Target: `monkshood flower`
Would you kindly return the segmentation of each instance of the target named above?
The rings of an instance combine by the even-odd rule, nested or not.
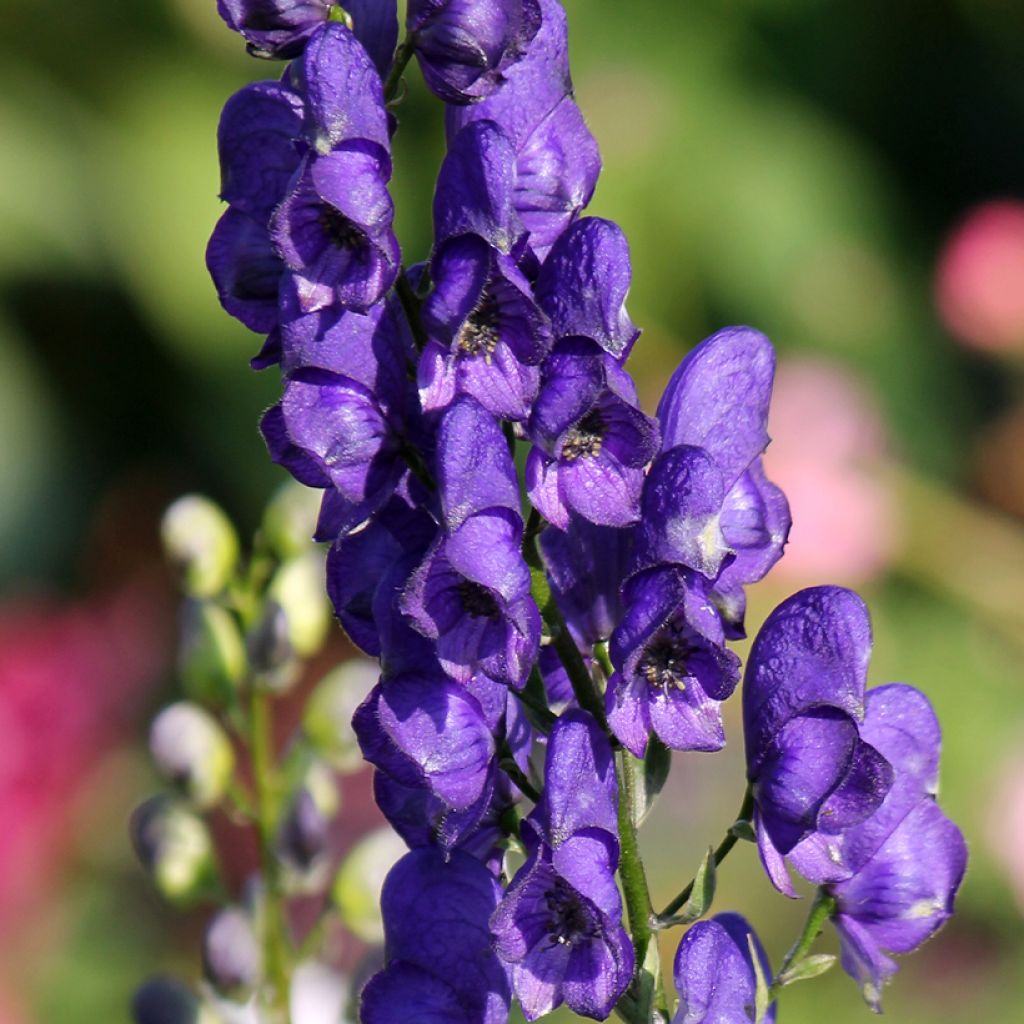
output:
[[[536,446],[530,453],[526,467],[526,483],[531,502],[550,523],[564,530],[573,513],[598,525],[624,527],[638,521],[645,467],[658,452],[659,436],[657,424],[638,409],[635,387],[627,372],[589,340],[574,337],[558,344],[545,364],[543,384],[526,427]]]
[[[544,264],[536,284],[537,301],[551,320],[552,332],[556,341],[568,338],[588,338],[623,364],[640,333],[628,315],[625,304],[631,282],[631,264],[628,243],[621,229],[611,221],[595,218],[585,218],[574,223],[553,246]]]
[[[344,13],[348,15],[355,36],[371,56],[381,76],[386,75],[394,53],[398,33],[397,0],[346,0],[342,6],[331,0],[217,0],[218,11],[229,27],[241,34],[247,42],[249,52],[256,57],[287,59],[298,56],[313,33],[326,22]]]
[[[472,103],[488,95],[500,86],[503,75],[520,57],[541,26],[541,12],[538,0],[409,0],[406,21],[408,31],[414,34],[416,54],[428,87],[445,102],[453,104]]]
[[[276,327],[278,292],[284,266],[269,237],[268,220],[275,206],[281,201],[306,149],[301,140],[304,106],[299,94],[281,82],[258,82],[245,87],[229,99],[223,110],[218,129],[218,148],[221,172],[221,198],[230,204],[214,228],[205,258],[224,310],[255,332],[268,333]]]
[[[449,141],[471,120],[489,119],[499,124],[510,140],[515,151],[516,171],[513,204],[529,233],[528,246],[536,261],[543,261],[553,244],[591,199],[602,165],[597,145],[573,97],[568,63],[566,14],[558,0],[541,0],[542,26],[522,59],[507,71],[505,83],[485,101],[469,106],[450,106],[446,114]]]
[[[741,636],[745,602],[742,585],[760,580],[781,555],[791,520],[785,496],[764,477],[760,457],[769,441],[766,427],[775,363],[774,351],[767,337],[749,328],[729,328],[709,337],[686,356],[671,378],[656,412],[662,431],[662,454],[651,468],[643,496],[643,519],[637,546],[637,567],[668,562],[683,564],[715,581],[716,598],[732,638]]]
[[[871,644],[871,629],[866,607],[855,593],[839,587],[816,587],[798,592],[773,611],[754,640],[747,665],[743,694],[743,712],[748,774],[755,802],[754,821],[761,861],[776,888],[795,896],[782,858],[811,833],[838,834],[862,822],[880,807],[893,782],[893,767],[877,749],[860,737],[860,727],[864,714],[864,691]]]
[[[512,988],[528,1020],[535,1020],[565,1002],[575,1012],[601,1021],[607,1017],[631,980],[634,963],[633,947],[621,922],[622,906],[614,875],[618,865],[617,794],[610,744],[588,713],[570,710],[557,721],[548,739],[543,798],[524,824],[524,837],[530,854],[489,922],[499,958],[512,965]]]
[[[456,850],[446,857],[429,847],[411,851],[393,867],[384,883],[381,900],[384,929],[386,966],[363,987],[360,1000],[360,1020],[367,1024],[406,1024],[409,1020],[450,1024],[504,1024],[508,1019],[510,997],[507,971],[492,950],[487,921],[500,899],[501,889],[495,878],[478,860]]]
[[[748,937],[753,938],[762,974],[769,985],[772,979],[770,964],[759,938],[744,918],[737,913],[723,913],[696,924],[686,932],[678,948],[674,963],[674,979],[680,1003],[671,1024],[754,1024],[756,1017],[755,1006],[756,980]],[[776,1020],[776,1004],[772,1003],[762,1020],[770,1024]]]
[[[840,936],[843,967],[860,985],[867,1002],[879,1012],[881,988],[899,968],[884,952],[905,953],[915,950],[948,919],[966,864],[966,847],[961,834],[936,805],[941,734],[938,721],[925,695],[909,686],[895,684],[868,692],[862,737],[876,747],[895,768],[895,781],[881,806],[868,819],[838,836],[815,835],[796,846],[790,858],[801,874],[816,882],[832,882],[826,888],[838,902],[833,918]]]
[[[353,726],[364,756],[394,785],[387,799],[380,802],[394,824],[427,828],[444,848],[451,848],[467,833],[476,828],[492,800],[495,782],[495,739],[478,701],[465,688],[436,673],[408,674],[380,681],[353,717]],[[423,817],[411,819],[398,809],[413,795],[420,801],[416,809]],[[397,829],[410,842],[417,841],[406,828]],[[423,794],[434,796],[437,800],[423,801]]]
[[[540,615],[530,593],[530,575],[521,551],[523,529],[515,470],[501,426],[473,398],[462,398],[444,414],[438,433],[436,459],[443,528],[403,595],[402,610],[423,635],[436,642],[437,656],[446,673],[463,683],[479,672],[512,686],[523,685],[536,656],[540,638]]]
[[[455,138],[440,171],[434,204],[436,248],[430,269],[435,288],[423,308],[423,321],[429,339],[419,364],[419,385],[424,410],[443,408],[458,394],[471,394],[492,414],[502,419],[525,420],[540,385],[540,365],[550,349],[551,337],[546,318],[537,306],[530,285],[515,262],[526,234],[513,205],[514,155],[504,133],[490,120],[471,123]]]
[[[610,655],[616,670],[609,681],[606,697],[608,720],[613,732],[636,757],[643,758],[651,730],[667,747],[680,750],[716,751],[725,745],[720,705],[732,693],[739,679],[740,660],[726,648],[721,619],[711,599],[709,583],[700,575],[675,566],[643,571],[628,580],[623,591],[625,614],[611,638]]]

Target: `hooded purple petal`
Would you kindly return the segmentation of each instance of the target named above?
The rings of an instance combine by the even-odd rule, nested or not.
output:
[[[432,91],[448,104],[471,103],[492,93],[501,83],[503,73],[518,60],[541,26],[541,14],[538,0],[409,0],[406,27],[415,34],[416,51],[425,80]]]
[[[474,1024],[479,1018],[472,1016],[448,982],[422,968],[401,960],[395,960],[372,977],[361,991],[359,1019],[365,1024],[405,1024],[412,1019],[421,1024]]]
[[[704,448],[718,464],[728,488],[768,445],[767,421],[775,364],[774,348],[765,336],[749,327],[723,329],[705,340],[688,354],[669,381],[658,409],[665,450],[684,444]]]
[[[272,331],[278,323],[278,293],[284,267],[269,238],[266,226],[236,209],[229,208],[217,222],[206,249],[206,264],[224,309],[251,330],[261,333]]]
[[[772,974],[768,960],[760,941],[746,920],[740,914],[726,913],[695,924],[684,936],[678,948],[674,963],[674,979],[680,1002],[672,1024],[754,1024],[756,982],[747,936],[753,936],[761,969],[767,982],[771,984]],[[763,1019],[770,1024],[775,1020],[775,1003]]]
[[[572,225],[559,239],[546,259],[536,286],[538,302],[550,318],[555,339],[587,337],[617,359],[624,361],[639,332],[626,312],[625,303],[631,281],[631,268],[628,243],[621,229],[612,222],[598,218],[585,218]]]
[[[477,235],[498,251],[505,254],[511,253],[525,232],[512,203],[515,180],[515,156],[509,141],[498,125],[487,120],[467,125],[453,140],[439,172],[433,206],[436,245],[463,234]]]

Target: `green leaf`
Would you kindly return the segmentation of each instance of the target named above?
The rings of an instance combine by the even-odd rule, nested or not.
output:
[[[755,1024],[761,1024],[764,1020],[771,1002],[770,990],[765,978],[753,933],[748,931],[747,940],[756,983],[755,996]]]
[[[712,906],[716,889],[716,868],[713,849],[709,847],[695,877],[691,893],[679,915],[683,924],[695,921],[704,916]]]
[[[776,986],[780,988],[798,981],[810,980],[824,973],[831,968],[836,961],[836,956],[829,954],[815,954],[804,958],[786,969],[776,980]]]
[[[751,821],[744,819],[739,819],[729,828],[729,833],[740,840],[754,843],[757,839]]]
[[[649,814],[658,795],[662,789],[668,777],[671,765],[671,752],[657,737],[651,737],[643,764],[643,773],[637,776],[639,790],[635,804],[635,824],[638,828]]]

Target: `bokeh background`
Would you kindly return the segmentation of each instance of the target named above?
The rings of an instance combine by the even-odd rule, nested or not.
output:
[[[578,98],[603,149],[605,168],[592,211],[620,221],[634,246],[633,318],[647,330],[631,362],[649,411],[679,356],[718,326],[746,321],[771,335],[781,354],[768,472],[787,489],[795,514],[790,554],[752,596],[752,626],[784,595],[803,585],[837,581],[863,590],[877,630],[871,682],[911,681],[929,693],[945,726],[942,801],[967,834],[972,856],[956,919],[903,969],[885,999],[893,1021],[1018,1019],[1024,981],[1024,369],[1024,7],[995,0],[690,0],[568,0]],[[203,265],[203,246],[219,211],[214,132],[223,99],[246,82],[278,70],[247,58],[208,0],[92,0],[42,9],[34,0],[4,0],[0,65],[0,1024],[124,1021],[135,981],[159,968],[194,976],[201,915],[165,911],[130,856],[125,825],[131,807],[156,784],[142,742],[151,712],[173,692],[174,587],[158,553],[157,526],[162,507],[186,489],[211,494],[247,532],[284,474],[269,463],[254,424],[278,386],[246,366],[259,341],[220,311]],[[677,758],[670,786],[643,833],[657,902],[667,900],[729,823],[742,788],[735,706],[728,754]],[[401,113],[395,189],[402,243],[415,258],[429,249],[429,188],[442,152],[438,108],[415,82]],[[720,900],[748,912],[777,962],[805,911],[773,894],[746,846],[722,868]],[[853,984],[839,972],[787,991],[782,1011],[788,1021],[867,1021]],[[355,793],[352,829],[371,820]]]

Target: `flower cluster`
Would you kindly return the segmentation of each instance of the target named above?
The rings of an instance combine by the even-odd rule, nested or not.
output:
[[[563,1004],[592,1019],[668,1020],[651,930],[701,918],[709,909],[713,863],[663,914],[653,915],[635,834],[645,809],[638,782],[667,772],[668,751],[718,751],[726,742],[721,708],[740,682],[741,662],[728,644],[745,636],[745,591],[781,558],[791,520],[787,500],[762,469],[776,356],[768,338],[749,327],[723,329],[694,348],[675,371],[652,418],[642,410],[626,364],[640,333],[625,308],[631,280],[629,244],[615,223],[584,214],[601,169],[597,147],[572,96],[565,14],[557,0],[409,0],[404,41],[398,46],[394,3],[221,0],[221,13],[258,54],[291,60],[279,81],[249,85],[227,102],[218,132],[225,211],[209,243],[208,264],[225,310],[268,338],[253,365],[281,367],[283,396],[261,421],[270,455],[300,482],[323,492],[316,539],[330,543],[326,589],[349,638],[380,663],[381,677],[352,719],[380,808],[410,849],[383,886],[384,966],[361,991],[364,1024],[420,1019],[501,1024],[514,997],[530,1021]],[[926,697],[906,686],[864,691],[871,632],[863,603],[852,592],[829,587],[800,592],[773,613],[754,642],[742,694],[749,795],[729,843],[749,832],[775,887],[793,895],[784,859],[821,888],[813,924],[831,913],[842,938],[843,962],[873,1004],[895,966],[885,953],[913,950],[947,918],[965,865],[963,840],[934,802],[939,733]],[[820,965],[799,942],[775,975],[748,923],[737,914],[720,914],[685,933],[675,962],[679,1022],[773,1020],[776,994]],[[446,111],[447,150],[434,189],[432,250],[427,262],[405,267],[393,229],[391,141],[403,72],[413,56]]]

